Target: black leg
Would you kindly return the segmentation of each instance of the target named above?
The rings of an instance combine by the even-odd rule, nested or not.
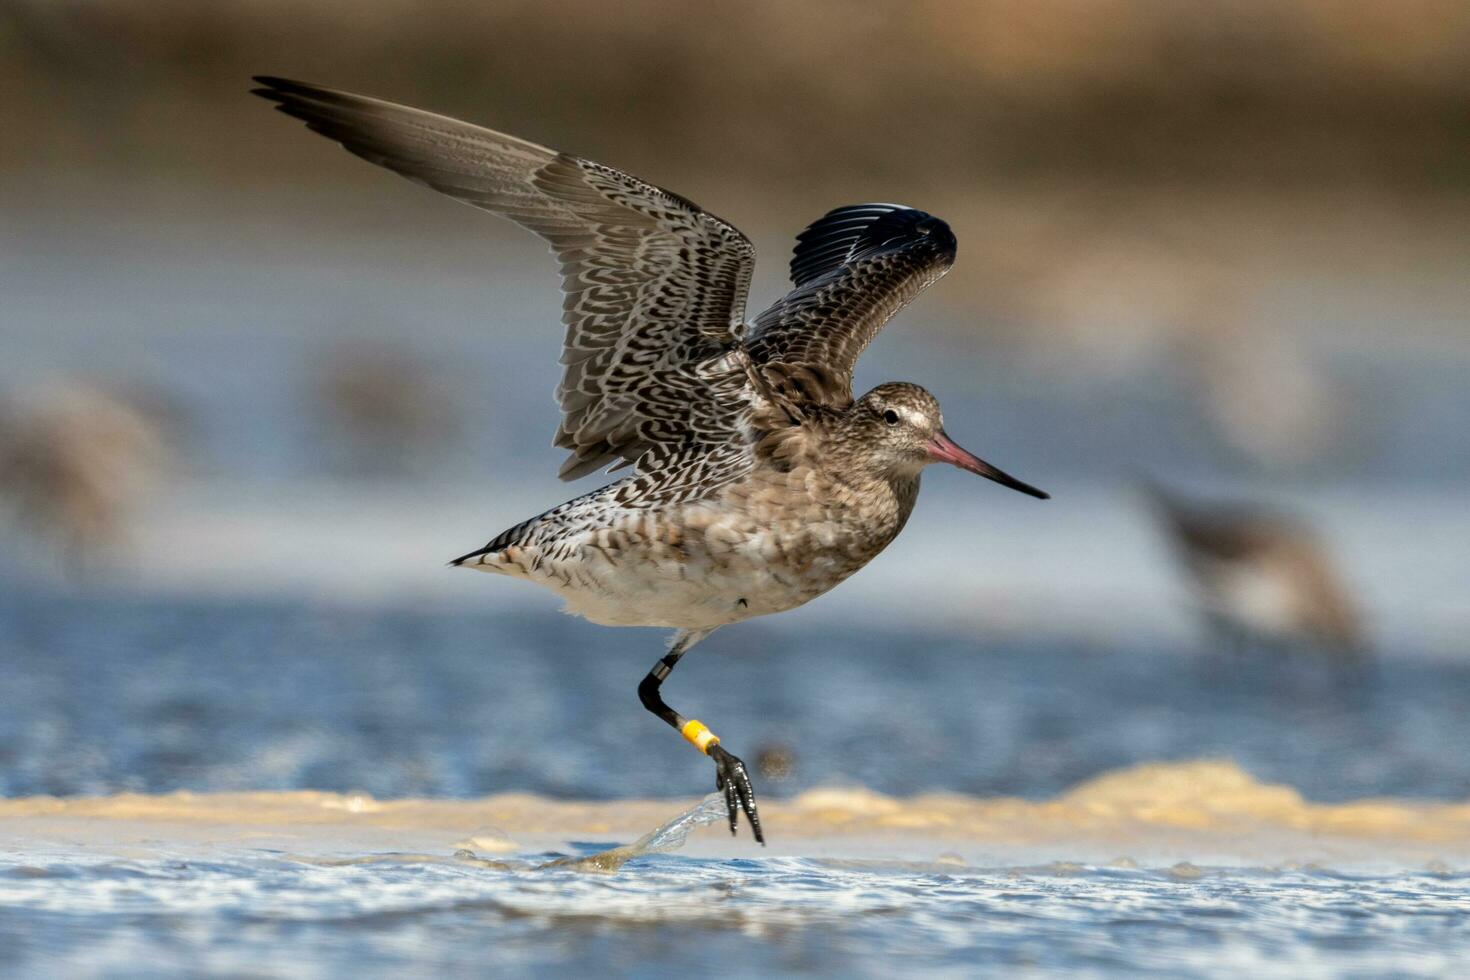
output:
[[[714,760],[717,768],[717,790],[725,795],[732,835],[736,833],[738,813],[744,812],[757,842],[765,844],[756,802],[745,763],[720,746],[719,740],[702,722],[686,719],[664,702],[660,693],[661,686],[685,652],[708,633],[703,631],[680,631],[668,654],[661,658],[639,684],[638,693],[644,707],[681,733],[694,746]]]

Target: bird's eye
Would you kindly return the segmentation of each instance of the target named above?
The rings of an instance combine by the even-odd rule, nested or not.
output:
[[[883,412],[883,420],[889,425],[896,425],[900,420],[899,416],[894,410],[890,409]]]

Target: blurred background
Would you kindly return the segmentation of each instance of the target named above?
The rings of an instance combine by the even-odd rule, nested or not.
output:
[[[625,169],[684,194],[747,231],[760,255],[751,313],[780,296],[794,234],[832,206],[898,200],[940,214],[960,238],[959,264],[883,334],[860,365],[858,386],[914,379],[938,394],[957,440],[1055,496],[1044,505],[951,472],[933,473],[905,535],[858,577],[803,610],[720,632],[671,681],[669,699],[713,723],[780,793],[825,782],[1037,796],[1140,759],[1224,756],[1324,800],[1385,793],[1462,798],[1470,791],[1470,720],[1470,385],[1470,7],[1454,0],[1252,0],[1216,6],[1163,0],[686,4],[41,0],[2,0],[0,26],[0,650],[0,794],[306,787],[404,795],[532,790],[566,796],[675,795],[704,788],[705,769],[639,707],[633,689],[664,643],[657,631],[613,631],[560,616],[549,592],[444,567],[445,561],[597,481],[559,485],[553,448],[560,304],[554,263],[532,236],[355,160],[247,95],[252,73],[298,77],[462,117]]]

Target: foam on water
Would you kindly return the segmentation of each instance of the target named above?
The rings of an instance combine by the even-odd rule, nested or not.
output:
[[[1293,787],[1259,781],[1229,760],[1200,760],[1192,762],[1143,764],[1101,775],[1047,801],[934,792],[901,799],[861,788],[821,788],[762,804],[763,818],[774,837],[862,840],[882,835],[1036,848],[1063,842],[1072,847],[1140,844],[1154,851],[1175,841],[1230,850],[1246,840],[1256,849],[1308,841],[1313,849],[1371,844],[1400,855],[1436,849],[1470,855],[1470,802],[1421,802],[1383,797],[1330,804],[1306,801]],[[350,828],[356,831],[473,834],[490,825],[513,837],[626,834],[653,823],[677,804],[658,800],[567,801],[514,792],[472,800],[422,799],[378,800],[366,795],[315,791],[208,793],[180,792],[156,795],[127,793],[101,797],[34,797],[0,800],[0,819],[7,827],[168,825],[189,828]],[[694,830],[722,819],[723,805],[716,794],[640,838],[624,852],[629,857],[679,848]],[[510,839],[497,838],[492,849],[511,849]]]
[[[721,800],[713,794],[626,845],[577,840],[595,827],[634,826],[672,804],[636,801],[598,805],[521,796],[471,801],[377,801],[319,793],[126,796],[87,800],[13,799],[0,804],[0,962],[21,972],[139,974],[248,971],[256,975],[385,975],[409,970],[586,971],[635,967],[650,973],[692,969],[739,976],[798,971],[876,975],[896,967],[952,970],[1040,968],[1082,975],[1117,973],[1308,975],[1443,975],[1470,964],[1470,891],[1470,810],[1466,805],[1370,803],[1313,807],[1283,787],[1265,786],[1218,762],[1114,773],[1047,803],[945,796],[902,800],[856,791],[811,793],[771,810],[771,849],[726,835]],[[525,844],[517,854],[491,860],[453,846],[455,835],[489,816]],[[1061,858],[1127,847],[1108,861]],[[1446,857],[1422,862],[1423,849],[1404,841],[1427,843]],[[1336,855],[1331,866],[1282,856]],[[1219,862],[1173,860],[1186,848]]]

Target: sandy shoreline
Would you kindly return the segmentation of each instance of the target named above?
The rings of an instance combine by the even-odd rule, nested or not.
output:
[[[1470,804],[1367,799],[1335,804],[1308,803],[1293,788],[1259,782],[1230,762],[1206,761],[1150,764],[1107,773],[1049,801],[934,794],[898,799],[862,789],[821,789],[761,804],[771,847],[756,852],[745,831],[733,840],[719,824],[695,831],[686,850],[694,855],[851,857],[931,861],[949,852],[974,865],[1056,862],[1289,866],[1316,863],[1337,869],[1462,867],[1470,861]],[[263,851],[321,857],[391,853],[449,856],[462,847],[484,855],[549,851],[568,841],[626,843],[689,808],[689,800],[568,801],[511,793],[470,800],[378,800],[361,795],[299,791],[0,799],[0,851],[12,861],[79,848],[101,857],[185,856]]]

